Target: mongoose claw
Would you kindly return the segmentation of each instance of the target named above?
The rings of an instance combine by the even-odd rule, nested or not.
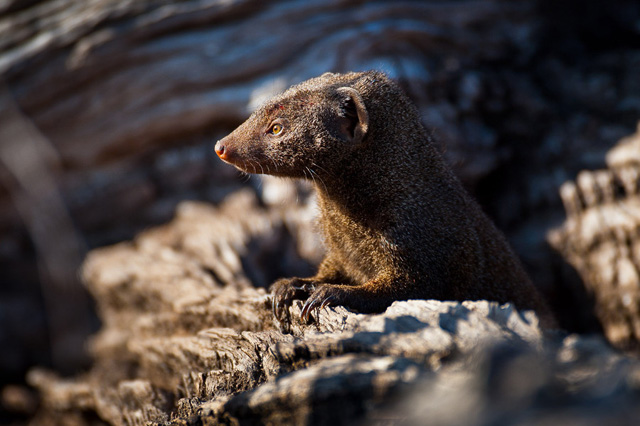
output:
[[[327,306],[331,306],[336,304],[337,300],[335,296],[327,293],[335,289],[327,286],[323,286],[318,289],[305,303],[302,310],[301,314],[301,318],[304,323],[308,323],[311,311],[315,310],[316,319],[317,318],[320,310],[321,309]]]
[[[316,307],[317,303],[315,300],[307,300],[307,301],[303,307],[301,314],[301,318],[304,323],[308,323],[309,319],[310,312]],[[317,312],[316,315],[317,317]]]
[[[292,304],[293,300],[304,300],[308,298],[311,293],[315,290],[315,284],[308,282],[304,282],[300,279],[296,278],[290,279],[281,279],[273,283],[271,287],[272,297],[272,309],[274,317],[281,323],[290,323],[289,308]]]
[[[327,296],[320,305],[319,308],[320,309],[324,308],[324,307],[332,305],[335,299],[333,296]]]

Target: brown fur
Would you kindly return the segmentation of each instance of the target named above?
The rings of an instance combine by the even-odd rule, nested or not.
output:
[[[417,110],[398,86],[381,72],[326,74],[294,86],[253,113],[249,119],[215,146],[220,158],[247,172],[313,180],[318,194],[321,224],[328,253],[314,278],[282,278],[272,285],[275,316],[282,321],[288,318],[288,307],[294,299],[306,299],[302,317],[306,320],[312,310],[328,305],[343,305],[360,312],[381,312],[394,301],[412,299],[469,300],[486,299],[513,303],[521,309],[535,309],[547,325],[553,324],[552,316],[502,235],[463,188],[441,157],[421,123]],[[284,129],[276,136],[272,130],[274,122]]]

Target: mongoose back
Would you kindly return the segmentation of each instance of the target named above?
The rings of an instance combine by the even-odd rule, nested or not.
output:
[[[303,321],[307,321],[311,312],[329,305],[341,305],[363,313],[382,312],[394,301],[413,299],[470,300],[488,299],[503,303],[512,302],[519,308],[536,310],[543,324],[553,325],[553,317],[503,236],[465,190],[441,157],[420,120],[417,109],[399,87],[383,73],[371,71],[361,73],[325,74],[292,87],[263,105],[232,133],[216,143],[215,151],[221,159],[246,172],[313,180],[316,189],[320,214],[319,220],[327,250],[316,275],[310,278],[283,278],[272,284],[274,314],[281,323],[289,323],[289,307],[294,299],[306,300],[302,312]]]

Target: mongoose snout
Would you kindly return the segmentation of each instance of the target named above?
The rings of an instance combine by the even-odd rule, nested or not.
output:
[[[240,159],[236,148],[230,143],[229,138],[224,138],[216,142],[215,151],[219,158],[229,164],[237,166]]]
[[[219,158],[225,162],[234,166],[248,173],[262,173],[265,172],[258,168],[253,155],[249,152],[247,152],[246,145],[238,145],[231,135],[217,141],[214,149]]]
[[[342,74],[326,74],[302,83],[269,100],[228,136],[216,143],[215,151],[221,159],[246,172],[305,179],[313,182],[317,193],[320,226],[327,252],[315,276],[308,278],[282,278],[271,285],[274,315],[284,327],[289,327],[289,308],[294,299],[305,300],[302,316],[305,321],[324,306],[341,305],[357,311],[369,313],[384,311],[393,301],[414,299],[467,300],[489,299],[503,303],[512,302],[519,308],[536,310],[543,325],[554,326],[554,318],[504,237],[465,190],[441,156],[421,122],[419,112],[396,83],[379,71]]]

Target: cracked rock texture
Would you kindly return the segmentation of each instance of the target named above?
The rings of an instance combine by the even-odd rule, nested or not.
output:
[[[596,302],[596,312],[603,326],[605,334],[609,341],[620,348],[638,351],[640,347],[640,190],[640,123],[637,132],[623,139],[606,155],[608,169],[580,172],[575,181],[567,181],[560,189],[567,213],[567,219],[563,225],[549,234],[549,240],[579,272],[590,292],[594,294]]]
[[[42,401],[33,424],[93,424],[101,422],[118,425],[287,424],[370,424],[375,421],[399,424],[459,424],[536,424],[551,421],[579,422],[586,419],[597,424],[640,418],[640,362],[614,352],[602,340],[541,330],[534,312],[519,312],[511,306],[485,301],[454,302],[423,300],[396,302],[380,315],[355,314],[342,307],[321,309],[312,324],[300,324],[301,302],[293,304],[291,334],[283,334],[272,318],[269,294],[262,288],[252,286],[247,277],[262,267],[261,258],[305,266],[316,253],[300,250],[294,235],[307,233],[313,197],[307,198],[292,211],[291,206],[264,208],[249,190],[235,194],[218,207],[191,202],[181,204],[172,222],[137,235],[135,240],[92,251],[83,266],[83,277],[96,302],[103,326],[91,341],[92,367],[86,373],[66,379],[44,369],[33,369],[27,381],[38,390]],[[597,409],[590,405],[595,398],[602,403]]]

